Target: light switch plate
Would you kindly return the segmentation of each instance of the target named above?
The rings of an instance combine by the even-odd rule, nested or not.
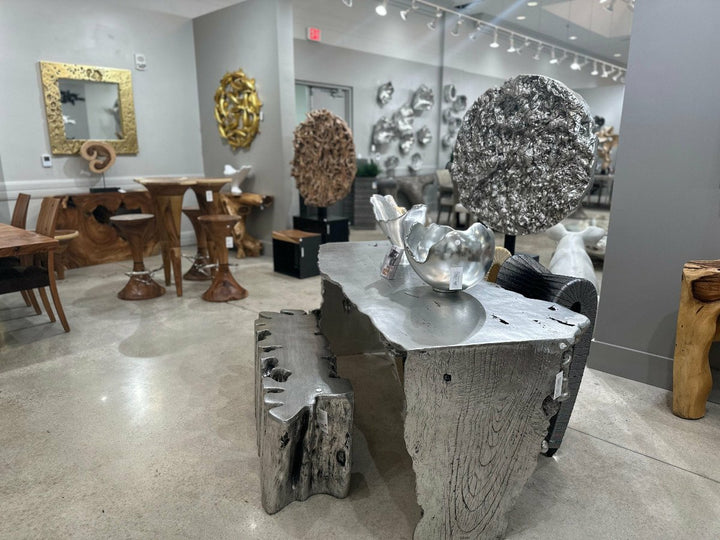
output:
[[[145,55],[142,53],[136,53],[134,54],[135,64],[136,70],[144,70],[147,68],[147,64]]]
[[[41,157],[42,165],[44,168],[48,168],[52,167],[52,158],[50,154],[42,154]]]

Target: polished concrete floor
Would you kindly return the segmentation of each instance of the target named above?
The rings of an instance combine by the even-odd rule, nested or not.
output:
[[[415,501],[413,472],[402,438],[402,391],[392,364],[380,356],[339,358],[340,374],[352,380],[356,394],[353,473],[349,498],[339,500],[321,494],[269,516],[261,509],[253,407],[253,322],[260,310],[311,309],[320,305],[320,278],[300,280],[273,273],[269,258],[241,260],[233,272],[251,294],[246,300],[216,305],[199,299],[207,284],[186,282],[184,297],[176,298],[171,289],[160,299],[138,302],[119,301],[114,295],[123,286],[129,263],[115,263],[69,271],[59,288],[72,330],[69,334],[26,308],[18,294],[0,296],[0,538],[120,538],[409,539],[421,512]],[[518,539],[661,539],[716,539],[720,537],[720,406],[709,404],[707,417],[697,421],[680,420],[669,412],[669,392],[588,369],[564,444],[554,458],[540,457],[538,467],[511,514],[507,537]]]

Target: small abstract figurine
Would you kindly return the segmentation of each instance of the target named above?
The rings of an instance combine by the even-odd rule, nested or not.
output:
[[[606,234],[605,230],[599,227],[591,226],[580,232],[569,232],[563,224],[559,223],[546,231],[550,238],[558,242],[556,249],[548,268],[553,274],[583,278],[589,281],[597,288],[598,287],[592,262],[586,251],[585,246],[591,247],[597,244]]]

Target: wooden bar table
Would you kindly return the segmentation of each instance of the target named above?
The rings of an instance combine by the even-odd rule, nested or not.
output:
[[[182,211],[182,202],[185,191],[190,187],[196,184],[197,179],[193,178],[180,177],[178,178],[135,178],[134,181],[142,185],[149,191],[154,203],[157,230],[162,246],[162,255],[164,270],[165,284],[170,286],[171,270],[174,275],[175,285],[177,296],[182,296],[182,273],[180,239],[180,227]]]
[[[463,538],[498,538],[504,536],[508,513],[535,468],[551,419],[564,396],[573,347],[590,323],[586,317],[552,303],[529,299],[485,281],[463,292],[437,293],[419,279],[410,266],[400,266],[392,282],[380,277],[380,267],[391,244],[385,242],[325,243],[319,252],[322,287],[321,329],[336,356],[385,350],[400,364],[406,402],[404,438],[416,475],[417,500],[424,512],[413,536],[422,539]]]

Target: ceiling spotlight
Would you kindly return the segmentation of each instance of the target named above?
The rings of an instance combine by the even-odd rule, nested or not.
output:
[[[581,68],[580,64],[579,63],[579,59],[577,54],[575,54],[574,59],[570,66],[571,69],[575,71],[579,71]]]
[[[380,16],[386,16],[387,14],[387,6],[388,0],[382,0],[375,8],[376,14]]]
[[[526,38],[524,42],[521,46],[517,48],[517,53],[520,54],[522,50],[526,49],[527,48],[531,45],[531,41],[530,40]]]
[[[436,11],[435,16],[427,25],[428,29],[434,30],[438,27],[437,26],[439,20],[442,16],[442,11],[438,8],[436,8]]]
[[[522,15],[520,15],[516,17],[516,19],[522,21],[526,19],[526,16]]]
[[[619,82],[623,84],[625,84],[625,75],[622,75],[620,78]]]
[[[570,35],[568,38],[569,40],[574,41],[578,39],[579,38],[575,35]]]
[[[622,74],[622,71],[620,70],[618,70],[616,74],[612,77],[613,81],[618,81]]]
[[[410,12],[417,10],[418,6],[417,5],[416,0],[413,0],[413,1],[410,7],[404,10],[400,10],[400,16],[404,22],[405,21],[406,21],[408,16]]]
[[[469,39],[473,40],[473,41],[477,39],[477,35],[480,33],[481,29],[481,23],[477,21],[475,28],[471,34],[468,35]]]
[[[353,3],[353,0],[342,0],[343,4],[348,7],[352,7]]]
[[[619,58],[623,55],[620,53],[615,53],[612,55],[616,58]]]
[[[528,7],[534,7],[538,5],[538,2],[536,1],[528,1],[527,4]]]
[[[518,50],[515,46],[514,39],[514,35],[511,35],[510,38],[510,46],[507,50],[508,53],[513,53],[518,52]]]
[[[494,32],[494,37],[493,41],[489,46],[492,48],[497,48],[499,47],[498,38],[498,32],[496,28]]]
[[[612,12],[614,8],[614,5],[616,0],[600,0],[600,5],[601,5],[608,11]]]
[[[597,76],[599,73],[597,65],[597,61],[594,61],[593,64],[593,69],[590,74],[593,76]]]
[[[586,57],[583,62],[579,65],[579,69],[582,70],[589,62],[589,61]]]
[[[538,43],[538,47],[536,52],[534,56],[533,57],[534,60],[539,60],[540,58],[541,53],[544,47],[541,43]]]
[[[614,68],[609,70],[608,71],[608,66],[604,65],[602,67],[602,71],[601,78],[607,78],[610,73],[614,70]]]
[[[558,65],[563,63],[564,61],[567,57],[568,56],[566,51],[563,51],[563,55],[559,58],[558,57],[557,63]]]
[[[557,59],[555,50],[554,47],[551,51],[551,58],[549,62],[551,64],[556,64],[558,63],[558,59]]]
[[[460,28],[462,24],[463,20],[462,17],[458,17],[457,23],[451,32],[451,36],[458,37],[460,32]]]

